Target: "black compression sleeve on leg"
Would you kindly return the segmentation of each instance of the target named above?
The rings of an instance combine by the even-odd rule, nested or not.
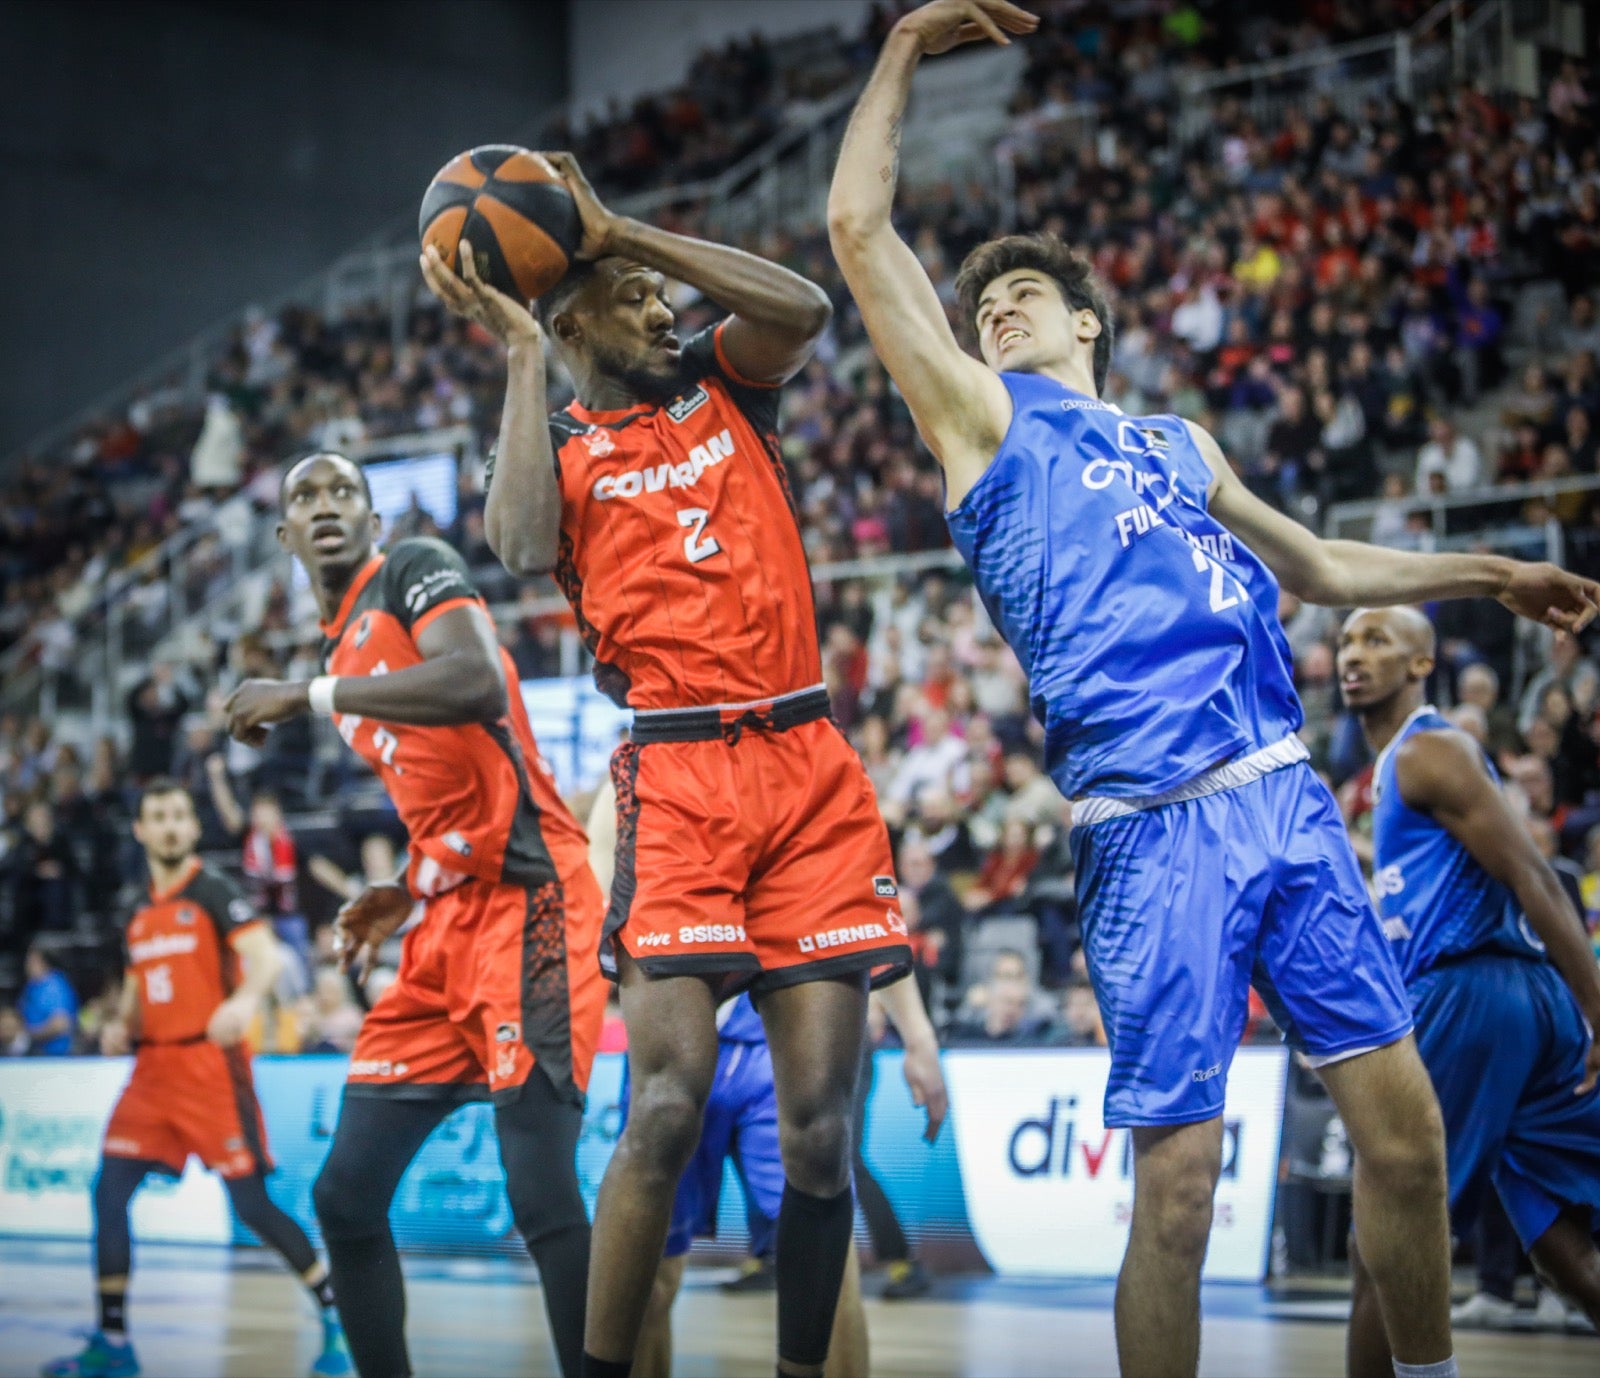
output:
[[[107,1156],[103,1159],[94,1186],[93,1200],[96,1237],[96,1270],[98,1278],[126,1277],[131,1269],[131,1234],[129,1220],[129,1204],[146,1175],[159,1169],[159,1165],[148,1161]]]
[[[536,1066],[515,1101],[496,1108],[496,1127],[514,1221],[539,1269],[551,1332],[564,1378],[577,1378],[582,1370],[590,1244],[590,1226],[578,1183],[575,1155],[582,1124],[581,1107],[558,1096],[548,1079]]]
[[[780,1211],[777,1237],[778,1345],[780,1359],[796,1365],[820,1365],[826,1361],[838,1298],[851,1245],[853,1200],[850,1188],[831,1198],[816,1197],[785,1183]]]
[[[299,1225],[273,1202],[267,1192],[264,1177],[259,1172],[242,1178],[226,1180],[225,1185],[236,1214],[260,1239],[262,1243],[278,1252],[299,1277],[316,1265],[316,1254],[309,1240]]]
[[[406,1169],[432,1130],[456,1107],[448,1101],[395,1099],[347,1093],[331,1149],[313,1189],[313,1200],[328,1253],[333,1289],[353,1359],[362,1378],[408,1378],[410,1367],[404,1336],[405,1310],[404,1281],[388,1218],[392,1197]]]

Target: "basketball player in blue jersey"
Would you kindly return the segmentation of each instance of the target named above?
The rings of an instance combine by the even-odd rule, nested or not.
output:
[[[1447,1140],[1450,1205],[1458,1233],[1466,1232],[1491,1181],[1540,1275],[1600,1325],[1600,1128],[1600,1047],[1591,1036],[1600,1026],[1600,970],[1562,884],[1513,813],[1481,748],[1424,700],[1425,681],[1434,668],[1435,637],[1429,620],[1413,608],[1357,611],[1343,626],[1338,653],[1340,689],[1378,757],[1373,779],[1375,874],[1381,916],[1410,996],[1419,1049],[1440,1100]],[[1386,1373],[1389,1347],[1369,1282],[1358,1265],[1351,1331],[1352,1368],[1361,1375]]]
[[[1131,1128],[1135,1160],[1134,1218],[1116,1295],[1117,1347],[1125,1376],[1193,1374],[1199,1354],[1199,1286],[1221,1158],[1223,1093],[1253,980],[1292,1044],[1320,1069],[1355,1146],[1354,1227],[1403,1378],[1453,1376],[1444,1139],[1436,1098],[1411,1036],[1411,1007],[1332,797],[1307,764],[1287,644],[1276,616],[1280,582],[1306,601],[1344,607],[1492,595],[1517,612],[1572,631],[1593,617],[1600,588],[1554,568],[1477,555],[1420,555],[1320,539],[1249,494],[1207,432],[1174,416],[1130,417],[1099,398],[1111,356],[1111,317],[1088,264],[1048,236],[1010,236],[978,247],[956,279],[962,315],[975,330],[982,363],[961,350],[930,280],[890,223],[901,122],[917,62],[965,42],[1031,33],[1037,19],[1004,0],[936,0],[899,19],[846,131],[829,199],[830,240],[874,344],[945,475],[950,528],[992,616],[1028,672],[1051,777],[1070,799],[1085,950],[1112,1053],[1104,1122]]]

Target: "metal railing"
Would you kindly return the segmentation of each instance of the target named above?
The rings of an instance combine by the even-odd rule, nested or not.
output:
[[[1325,534],[1331,538],[1369,538],[1376,517],[1391,513],[1427,516],[1429,534],[1437,541],[1457,545],[1479,541],[1500,546],[1509,531],[1542,533],[1546,557],[1560,564],[1564,554],[1563,527],[1553,517],[1541,519],[1536,527],[1519,520],[1511,523],[1495,521],[1495,514],[1525,508],[1530,501],[1554,505],[1559,498],[1600,493],[1600,476],[1582,475],[1568,478],[1473,488],[1441,496],[1410,494],[1400,498],[1351,501],[1331,505],[1326,518]]]

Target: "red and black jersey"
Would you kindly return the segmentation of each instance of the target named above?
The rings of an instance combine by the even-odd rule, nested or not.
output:
[[[563,503],[557,576],[595,661],[596,684],[619,704],[644,709],[738,703],[773,698],[820,684],[822,677],[811,583],[799,525],[777,441],[778,390],[743,381],[725,358],[718,325],[694,336],[683,349],[684,387],[663,404],[596,413],[574,403],[550,419]]]
[[[181,881],[164,891],[150,890],[150,901],[133,916],[125,937],[130,976],[139,982],[141,1041],[153,1044],[194,1043],[204,1038],[211,1016],[239,985],[240,965],[231,940],[236,933],[261,919],[235,883],[193,858]]]
[[[333,714],[343,740],[367,761],[386,788],[410,834],[412,858],[407,881],[413,895],[437,894],[443,877],[467,875],[494,882],[540,885],[555,880],[568,852],[586,854],[586,836],[556,792],[552,771],[539,755],[522,702],[515,666],[502,648],[500,655],[511,709],[497,723],[420,726],[380,722],[349,713]],[[431,537],[399,541],[386,555],[374,556],[358,574],[333,619],[324,625],[323,659],[328,673],[340,676],[380,675],[418,665],[425,659],[415,639],[431,621],[456,607],[483,604],[458,553]]]

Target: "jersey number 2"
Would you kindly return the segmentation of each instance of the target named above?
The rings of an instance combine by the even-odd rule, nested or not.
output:
[[[694,528],[685,539],[684,546],[686,556],[690,563],[699,563],[720,552],[720,546],[715,538],[703,536],[709,515],[704,508],[681,509],[676,513],[679,526]]]
[[[1191,553],[1196,570],[1203,574],[1209,571],[1211,577],[1210,592],[1210,607],[1213,612],[1220,612],[1234,607],[1249,596],[1242,585],[1234,580],[1235,594],[1226,593],[1224,585],[1225,573],[1221,564],[1213,560],[1203,551],[1197,547],[1193,547]]]

